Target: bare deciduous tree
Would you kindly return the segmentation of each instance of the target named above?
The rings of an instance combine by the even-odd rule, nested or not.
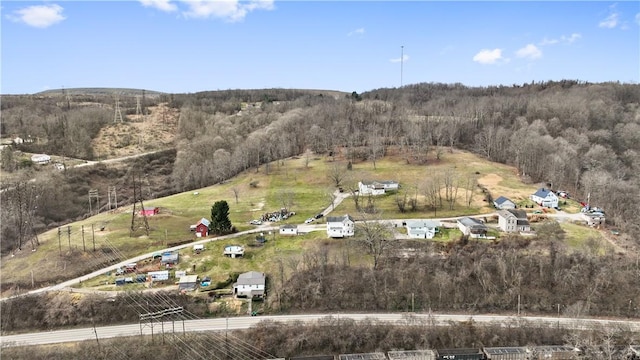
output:
[[[363,213],[361,213],[362,220],[356,223],[356,227],[354,241],[365,250],[365,252],[373,257],[373,269],[377,269],[382,259],[398,242],[395,238],[390,224],[382,220],[379,216]]]

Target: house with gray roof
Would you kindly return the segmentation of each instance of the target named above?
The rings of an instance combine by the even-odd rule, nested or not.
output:
[[[465,217],[457,220],[458,229],[465,235],[474,238],[485,238],[487,233],[488,229],[485,224],[481,221],[477,219],[469,217]]]
[[[494,207],[497,209],[514,209],[516,208],[516,204],[512,201],[504,196],[501,196],[494,200]]]
[[[355,223],[352,217],[347,214],[347,215],[336,217],[326,217],[327,235],[332,238],[338,238],[349,237],[354,236],[355,227]]]
[[[558,208],[558,198],[556,194],[552,190],[544,188],[539,188],[535,193],[530,195],[530,199],[537,204],[544,207],[553,208]]]
[[[498,210],[498,224],[500,229],[505,232],[531,232],[530,224],[528,220],[527,215],[525,211],[512,209],[506,210]]]
[[[389,191],[398,190],[400,184],[396,181],[391,180],[381,181],[373,181],[363,180],[358,183],[358,190],[360,195],[382,195]]]
[[[406,220],[405,225],[406,223],[407,233],[410,238],[432,239],[439,230],[441,223],[437,221],[427,220],[419,220]]]
[[[233,286],[233,292],[235,296],[240,297],[246,297],[250,298],[257,297],[261,298],[264,297],[265,291],[266,277],[264,273],[254,271],[250,271],[245,273],[240,274],[236,282]]]

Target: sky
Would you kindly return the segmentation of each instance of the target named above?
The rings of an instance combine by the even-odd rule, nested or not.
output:
[[[640,83],[640,1],[601,2],[597,1],[306,1],[238,0],[14,1],[3,0],[0,4],[1,43],[0,94],[30,94],[51,89],[89,87],[134,88],[173,93],[191,93],[214,90],[281,88],[334,90],[359,93],[380,88],[390,88],[419,83],[461,83],[468,86],[511,85],[542,81],[568,79],[595,82],[614,81]]]

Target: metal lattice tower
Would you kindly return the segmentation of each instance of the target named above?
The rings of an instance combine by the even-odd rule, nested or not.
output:
[[[90,189],[88,193],[89,197],[89,211],[90,215],[94,215],[93,212],[93,206],[92,208],[93,201],[95,198],[96,204],[96,210],[98,214],[100,211],[100,207],[98,190],[96,189]]]
[[[140,98],[140,96],[136,95],[136,117],[138,118],[142,116],[143,115],[142,112]]]
[[[135,173],[132,173],[133,191],[133,202],[132,219],[130,231],[130,236],[133,237],[135,233],[138,228],[143,227],[147,236],[149,235],[149,227],[146,214],[145,215],[144,208],[142,192],[142,187],[138,174],[138,180],[136,181]],[[139,202],[142,215],[138,215],[138,211],[136,208],[138,202]],[[140,221],[139,217],[142,217],[142,221]]]
[[[117,199],[116,188],[115,186],[109,186],[108,189],[108,204],[107,206],[108,210],[117,209],[118,207]]]
[[[121,113],[119,97],[117,95],[116,97],[115,104],[114,119],[114,123],[119,123],[117,122],[124,123],[123,118]]]

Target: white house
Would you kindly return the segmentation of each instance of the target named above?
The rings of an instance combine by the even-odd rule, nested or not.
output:
[[[406,220],[407,235],[411,238],[432,239],[439,230],[441,226],[440,222],[428,220]]]
[[[398,190],[399,186],[398,182],[388,180],[390,181],[360,181],[358,184],[358,190],[360,195],[382,195],[391,190]]]
[[[250,271],[239,275],[237,281],[233,286],[234,295],[238,297],[246,297],[250,298],[257,297],[263,297],[265,293],[265,286],[266,280],[265,275],[266,274],[254,271]]]
[[[539,188],[534,194],[530,195],[530,199],[534,202],[541,206],[550,208],[554,208],[558,207],[558,198],[556,194],[552,190],[544,188]]]
[[[496,209],[514,209],[516,208],[516,204],[512,201],[504,196],[501,196],[494,200],[494,205]]]
[[[226,245],[224,249],[223,254],[224,256],[228,256],[232,258],[240,257],[245,255],[244,254],[245,250],[243,246],[235,245]]]
[[[468,236],[472,238],[482,238],[486,237],[487,229],[486,225],[481,221],[474,218],[466,217],[457,220],[457,224],[459,229],[463,234]]]
[[[24,143],[24,139],[20,138],[22,137],[17,137],[12,140],[14,144],[19,145],[19,144],[23,144]]]
[[[283,224],[285,225],[281,225],[279,229],[279,233],[282,235],[296,235],[298,234],[298,230],[297,225],[291,224]]]
[[[31,156],[31,160],[33,163],[40,164],[47,164],[51,161],[51,157],[49,155],[43,154],[35,154]]]
[[[502,210],[498,211],[498,224],[500,229],[505,232],[527,232],[531,231],[530,224],[527,217],[526,212],[519,210],[510,209],[506,210]]]
[[[332,238],[339,238],[351,236],[354,236],[354,220],[349,215],[345,215],[340,217],[326,217],[327,225],[327,235]]]

